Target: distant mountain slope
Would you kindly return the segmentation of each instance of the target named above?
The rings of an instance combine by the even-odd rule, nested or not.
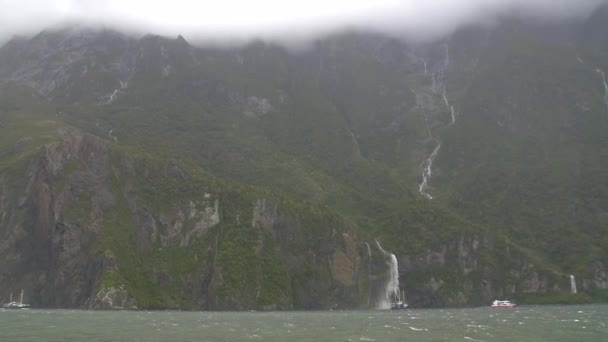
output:
[[[240,48],[193,47],[186,40],[147,36],[137,39],[114,32],[79,29],[42,33],[30,39],[15,39],[0,49],[0,231],[2,235],[0,284],[7,288],[30,287],[35,305],[69,307],[116,307],[229,309],[367,307],[381,295],[387,265],[373,239],[398,256],[402,285],[410,302],[416,306],[480,305],[497,296],[514,296],[524,301],[538,295],[563,295],[569,292],[569,274],[575,274],[582,290],[593,296],[608,286],[607,253],[608,149],[608,96],[599,59],[608,49],[599,36],[585,35],[601,26],[600,11],[585,24],[562,28],[573,33],[559,40],[519,21],[506,21],[494,29],[467,28],[440,42],[417,47],[375,34],[349,33],[328,37],[297,53],[259,41]]]

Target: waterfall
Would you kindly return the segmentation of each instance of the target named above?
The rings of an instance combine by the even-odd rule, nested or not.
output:
[[[118,143],[117,137],[113,135],[113,129],[110,129],[108,133],[108,136],[113,139],[115,143]]]
[[[441,145],[437,140],[433,138],[433,139],[437,144],[430,156],[422,164],[423,168],[422,181],[419,186],[419,192],[428,199],[433,199],[433,196],[427,192],[428,183],[432,175],[432,166],[435,159],[439,152]]]
[[[449,125],[451,126],[455,124],[456,120],[455,111],[453,106],[450,106],[451,116],[451,121]]]
[[[366,242],[365,241],[366,248],[367,246],[368,258],[368,280],[367,278],[369,291],[368,290],[367,303],[368,307],[371,307],[372,291],[371,283],[372,279],[372,256],[371,249],[370,245]]]
[[[608,111],[608,83],[606,79],[606,76],[603,70],[602,71],[599,67],[595,67],[595,72],[599,74],[602,78],[603,85],[604,89],[604,94],[603,101],[606,106],[606,107]],[[581,65],[585,65],[585,64],[581,57],[577,55],[577,59],[578,61]]]
[[[445,57],[442,66],[436,75],[434,72],[431,76],[432,85],[430,90],[438,95],[441,90],[441,96],[444,103],[450,114],[450,122],[443,127],[449,127],[455,124],[456,120],[456,115],[454,107],[450,103],[447,94],[446,83],[447,85],[447,71],[451,63],[449,48],[449,44],[445,44]],[[438,154],[441,148],[441,141],[433,136],[427,121],[427,129],[430,139],[434,141],[436,145],[429,157],[421,163],[422,171],[422,180],[419,186],[419,193],[428,199],[433,199],[433,197],[428,191],[429,182],[432,175],[432,168],[434,161]],[[425,64],[425,76],[426,74],[426,62]]]
[[[371,279],[372,270],[372,266],[371,259],[372,258],[371,249],[370,245],[366,242],[365,241],[366,248],[367,246],[368,258],[368,280]]]
[[[571,293],[573,294],[577,294],[576,282],[575,279],[574,275],[570,275]]]
[[[604,95],[603,100],[608,110],[608,84],[607,82],[605,73],[600,69],[599,68],[595,70],[602,76],[602,79],[604,87]]]
[[[384,295],[378,304],[378,308],[383,309],[390,309],[392,301],[398,296],[400,292],[399,279],[398,267],[398,263],[397,259],[395,255],[384,250],[381,246],[379,242],[375,240],[377,246],[384,256],[388,258],[387,262],[387,266],[389,266],[389,279],[386,285]]]
[[[128,85],[128,83],[124,81],[120,81],[120,87],[114,90],[112,94],[110,95],[108,99],[104,104],[109,104],[113,102],[118,94],[120,92],[125,89]]]

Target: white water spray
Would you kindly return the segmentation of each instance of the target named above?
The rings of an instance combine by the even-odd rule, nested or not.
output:
[[[387,264],[389,267],[389,279],[386,285],[385,292],[382,300],[378,304],[379,309],[390,309],[391,305],[391,299],[399,296],[400,290],[399,282],[398,263],[397,259],[395,255],[384,250],[381,246],[379,242],[375,240],[378,248],[382,253],[388,259]]]
[[[574,275],[570,275],[571,291],[572,294],[577,294],[576,282],[575,279]]]

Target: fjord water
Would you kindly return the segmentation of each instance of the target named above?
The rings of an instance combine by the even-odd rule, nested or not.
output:
[[[487,308],[432,310],[388,311],[276,312],[159,312],[125,311],[106,312],[55,310],[0,311],[0,341],[245,341],[480,341],[604,341],[608,335],[608,305],[590,305],[586,306],[527,306],[514,309],[495,309]]]

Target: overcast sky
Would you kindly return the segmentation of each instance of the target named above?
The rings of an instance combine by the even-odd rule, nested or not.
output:
[[[556,19],[586,16],[599,4],[608,2],[608,0],[302,0],[297,1],[279,0],[174,0],[169,1],[137,0],[0,0],[0,43],[14,35],[32,34],[46,28],[66,22],[133,30],[140,33],[151,33],[173,36],[181,34],[190,39],[244,39],[257,38],[274,39],[307,38],[345,28],[373,29],[411,37],[435,37],[447,34],[462,25],[478,22],[492,22],[496,17],[510,13],[516,13],[541,19]]]

